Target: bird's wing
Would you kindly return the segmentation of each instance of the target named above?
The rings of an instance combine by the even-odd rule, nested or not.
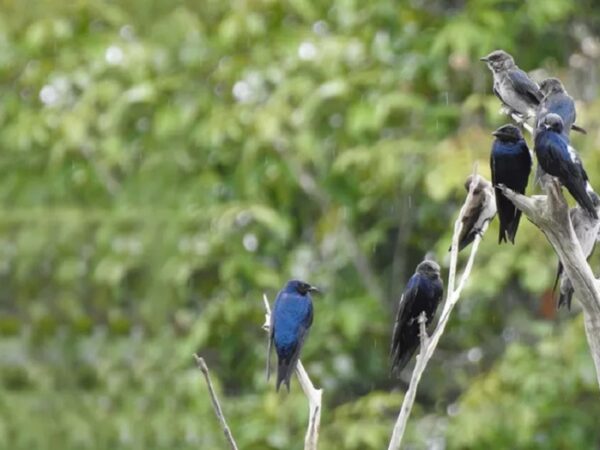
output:
[[[525,97],[533,104],[535,105],[539,104],[543,97],[538,85],[528,77],[526,73],[519,69],[518,69],[508,71],[508,77],[512,85],[516,92]]]
[[[519,158],[518,172],[519,178],[519,184],[518,188],[520,193],[524,193],[527,186],[532,167],[532,156],[530,151],[525,141],[522,141],[520,145],[521,153],[520,151]]]
[[[289,363],[288,367],[292,370],[296,369],[295,368],[305,341],[308,336],[309,332],[310,324],[303,323],[298,327],[297,341],[292,354],[289,359]],[[312,323],[312,306],[310,312],[310,318],[309,323]],[[291,373],[287,379],[291,378]]]
[[[403,325],[412,319],[410,315],[411,308],[417,296],[419,289],[419,284],[415,274],[410,279],[400,300],[392,334],[392,339],[390,353],[392,360],[394,360],[396,355],[400,349],[399,347],[401,335],[400,331]]]
[[[463,226],[459,238],[459,248],[464,247],[462,244],[467,240],[471,239],[475,236],[470,236],[475,232],[474,228],[483,210],[484,204],[484,194],[474,194],[466,210],[462,220]]]

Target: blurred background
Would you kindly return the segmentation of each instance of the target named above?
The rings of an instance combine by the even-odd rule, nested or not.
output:
[[[600,14],[594,1],[549,0],[413,1],[210,0],[196,1],[0,1],[0,449],[216,449],[227,448],[192,353],[205,356],[232,430],[241,449],[301,449],[307,417],[307,403],[295,378],[289,395],[266,383],[262,293],[273,299],[286,280],[297,276],[321,287],[326,293],[315,299],[315,322],[302,356],[314,383],[324,389],[321,449],[380,449],[386,447],[411,370],[399,380],[390,380],[387,356],[393,315],[404,284],[426,252],[434,251],[446,274],[451,227],[464,197],[463,182],[477,160],[480,172],[489,177],[490,132],[507,121],[491,91],[491,75],[479,57],[497,48],[505,48],[534,79],[558,75],[578,102],[579,124],[588,129],[588,136],[572,135],[594,185],[600,189],[600,100]],[[600,447],[599,393],[577,303],[572,312],[556,312],[551,291],[557,260],[542,234],[524,218],[515,245],[497,246],[498,223],[494,222],[484,238],[471,279],[423,379],[405,441],[409,449],[567,449]]]

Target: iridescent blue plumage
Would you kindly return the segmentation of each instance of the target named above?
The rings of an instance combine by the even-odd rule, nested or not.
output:
[[[419,316],[424,312],[426,316],[426,326],[431,323],[438,305],[442,299],[443,291],[443,285],[440,275],[440,266],[433,261],[425,260],[418,265],[415,272],[408,282],[400,301],[392,335],[391,350],[392,373],[399,373],[409,361],[420,344],[420,333]]]
[[[576,112],[575,103],[573,99],[567,92],[561,82],[556,78],[547,78],[540,83],[540,90],[544,96],[538,108],[536,115],[536,128],[543,118],[550,113],[554,113],[560,116],[563,121],[563,133],[568,136],[571,129],[587,134],[584,129],[574,124],[576,120]]]
[[[556,114],[552,113],[545,116],[540,122],[536,132],[534,148],[539,164],[545,173],[557,177],[575,199],[579,205],[589,213],[592,218],[598,218],[595,208],[587,190],[592,188],[588,185],[588,178],[581,161],[575,151],[569,144],[568,138],[563,132],[563,120]]]
[[[276,298],[271,317],[271,322],[268,351],[268,361],[270,356],[271,345],[274,344],[278,358],[278,366],[276,387],[278,392],[282,381],[289,391],[290,378],[293,373],[303,345],[313,321],[313,307],[310,293],[319,291],[309,284],[298,280],[289,280]],[[267,360],[267,379],[269,376],[269,364]]]
[[[530,152],[520,130],[513,125],[509,124],[501,127],[492,133],[496,138],[493,143],[490,160],[492,182],[495,187],[495,198],[500,222],[499,235],[499,243],[509,241],[513,243],[518,227],[521,215],[521,211],[517,209],[511,201],[506,198],[496,186],[502,184],[523,195],[527,186],[532,164]]]

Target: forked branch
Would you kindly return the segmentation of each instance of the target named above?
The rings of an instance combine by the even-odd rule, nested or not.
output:
[[[540,196],[528,197],[513,191],[502,185],[499,186],[505,196],[533,222],[544,234],[556,252],[583,308],[586,333],[592,356],[596,369],[597,379],[600,386],[600,282],[596,279],[584,255],[572,225],[568,210],[568,205],[564,197],[559,182],[553,177],[546,185],[547,196]]]
[[[460,278],[458,285],[455,290],[455,282],[458,254],[458,242],[463,223],[462,219],[473,196],[473,191],[479,181],[476,174],[472,179],[468,194],[455,223],[452,241],[450,264],[447,288],[447,298],[439,321],[432,335],[427,338],[424,325],[421,321],[421,347],[402,406],[393,431],[388,450],[395,450],[399,449],[415,399],[418,386],[427,365],[433,354],[449,320],[451,312],[458,301],[462,291],[470,275],[475,257],[482,237],[489,225],[486,221],[481,231],[474,239],[468,261]]]

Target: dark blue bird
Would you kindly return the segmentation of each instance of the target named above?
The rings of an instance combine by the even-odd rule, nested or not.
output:
[[[495,199],[500,222],[499,235],[499,243],[508,242],[514,243],[521,215],[521,211],[516,208],[512,202],[503,195],[500,189],[496,187],[500,183],[521,194],[524,194],[527,186],[532,164],[531,154],[520,130],[512,124],[508,124],[499,128],[492,133],[496,138],[493,142],[490,159],[492,182],[495,187]]]
[[[443,283],[440,277],[440,267],[435,261],[425,260],[418,265],[414,274],[409,280],[400,300],[393,330],[390,353],[392,368],[392,374],[398,374],[407,364],[420,344],[420,332],[419,317],[423,311],[426,315],[426,324],[429,325],[432,321],[436,310],[442,299],[443,291]]]
[[[534,149],[540,166],[545,173],[557,177],[575,199],[579,205],[589,213],[592,218],[598,218],[594,205],[587,190],[591,188],[588,182],[588,178],[580,159],[575,151],[569,144],[567,136],[563,134],[563,121],[559,115],[551,113],[542,118],[536,132]]]
[[[282,381],[286,386],[289,393],[290,379],[295,369],[300,353],[313,321],[313,307],[310,292],[318,292],[317,288],[305,282],[297,280],[290,280],[279,293],[275,301],[271,316],[270,333],[268,345],[267,370],[267,380],[270,374],[269,362],[272,344],[274,344],[278,358],[278,364],[276,388],[278,392]]]
[[[536,115],[536,125],[539,125],[540,120],[544,118],[547,114],[552,113],[558,114],[563,119],[564,133],[568,135],[571,129],[582,133],[587,134],[584,129],[574,124],[576,120],[576,110],[573,98],[568,94],[560,80],[556,78],[547,78],[540,83],[540,90],[544,96],[538,108]]]

